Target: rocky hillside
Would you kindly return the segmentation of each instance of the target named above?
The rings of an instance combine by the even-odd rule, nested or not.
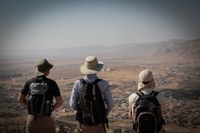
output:
[[[152,57],[150,56],[157,57],[179,57],[190,58],[194,58],[198,59],[200,56],[200,39],[194,40],[180,40],[172,39],[174,40],[170,40],[161,42],[150,43],[136,44],[129,44],[117,46],[113,46],[112,51],[112,53],[117,55],[117,54],[125,56],[129,56],[146,57]]]
[[[157,51],[155,54],[155,56],[166,56],[173,57],[171,56],[178,57],[182,57],[195,58],[199,58],[200,56],[200,39],[198,39],[196,40],[185,41],[179,40],[171,40],[164,43],[162,43],[158,46]]]

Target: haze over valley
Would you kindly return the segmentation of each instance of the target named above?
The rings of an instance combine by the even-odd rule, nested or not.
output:
[[[137,90],[137,81],[139,72],[145,68],[152,70],[156,83],[156,90],[166,95],[167,99],[166,109],[163,111],[165,120],[167,124],[165,127],[167,133],[196,133],[200,131],[200,112],[199,104],[200,98],[199,88],[200,84],[200,39],[192,40],[180,40],[174,39],[160,42],[133,44],[127,44],[108,46],[75,47],[71,48],[55,49],[35,50],[16,53],[18,52],[12,54],[16,56],[1,56],[0,73],[0,96],[1,100],[0,119],[0,131],[13,132],[23,131],[25,124],[26,110],[17,103],[17,97],[26,80],[34,76],[34,65],[39,58],[44,57],[48,59],[54,66],[49,77],[57,81],[61,91],[64,101],[64,105],[53,114],[56,120],[56,127],[60,130],[71,132],[75,131],[76,123],[74,119],[74,111],[69,105],[69,100],[72,88],[75,81],[83,76],[79,71],[79,67],[84,61],[86,56],[93,55],[97,56],[99,60],[104,62],[104,69],[97,75],[101,78],[108,80],[113,96],[115,102],[115,106],[113,110],[109,115],[110,125],[108,132],[118,131],[125,132],[131,132],[131,119],[128,118],[127,111],[128,103],[127,99],[129,95]]]

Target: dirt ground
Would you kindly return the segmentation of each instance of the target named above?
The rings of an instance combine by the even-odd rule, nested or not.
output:
[[[167,107],[168,109],[173,106],[174,110],[181,111],[178,107],[177,102],[182,106],[184,102],[184,98],[180,100],[180,97],[187,96],[191,96],[189,91],[182,91],[182,93],[176,93],[170,90],[193,89],[199,89],[200,83],[200,72],[199,65],[200,67],[200,62],[195,62],[188,60],[162,60],[164,59],[152,60],[146,59],[146,61],[133,58],[126,59],[109,59],[105,58],[105,65],[103,71],[98,74],[99,77],[104,79],[108,81],[115,101],[116,101],[116,106],[109,116],[110,120],[110,128],[131,128],[131,121],[127,117],[127,98],[132,92],[136,91],[137,87],[137,81],[139,72],[144,69],[148,68],[153,72],[156,82],[158,90],[165,90],[164,93],[166,93],[168,99],[168,103]],[[17,103],[17,99],[18,95],[26,80],[34,76],[34,61],[18,61],[5,62],[1,67],[0,90],[1,91],[0,96],[1,105],[0,114],[0,131],[14,131],[18,132],[24,129],[25,118],[26,110]],[[60,88],[64,101],[63,107],[58,110],[54,115],[55,119],[60,120],[66,121],[73,124],[75,123],[74,116],[74,112],[69,106],[69,100],[73,84],[76,80],[83,76],[79,71],[79,66],[82,62],[81,58],[74,61],[75,60],[67,59],[62,59],[58,60],[52,60],[55,65],[51,72],[49,77],[55,80]],[[198,123],[196,128],[193,128],[190,123],[181,126],[181,121],[183,116],[174,120],[170,120],[171,114],[176,115],[174,112],[169,113],[169,110],[165,110],[165,115],[166,119],[169,119],[167,124],[165,128],[167,133],[200,133],[200,127]],[[200,102],[197,102],[199,97],[185,98],[188,100],[195,101],[198,107]],[[186,117],[192,121],[194,120],[186,114]],[[199,111],[199,107],[195,110],[189,112],[194,112]],[[185,94],[180,96],[174,94]],[[15,130],[13,125],[15,125],[17,129]],[[190,104],[190,101],[184,103]],[[182,109],[187,110],[187,107]],[[197,113],[198,117],[200,115]]]

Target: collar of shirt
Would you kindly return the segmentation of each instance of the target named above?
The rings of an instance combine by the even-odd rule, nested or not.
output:
[[[86,75],[84,78],[84,80],[87,80],[85,81],[90,83],[93,82],[98,78],[96,74],[88,74],[90,75]]]
[[[147,88],[145,89],[140,90],[145,94],[148,94],[152,92],[154,90],[150,88]]]

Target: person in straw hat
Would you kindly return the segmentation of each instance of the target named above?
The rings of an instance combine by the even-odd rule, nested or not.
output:
[[[53,118],[51,116],[52,111],[53,111],[60,107],[62,104],[63,103],[61,95],[60,90],[57,84],[54,80],[47,78],[47,77],[50,73],[50,69],[54,66],[48,62],[45,58],[41,58],[37,63],[35,67],[35,74],[36,76],[28,80],[27,81],[21,91],[19,95],[18,100],[20,103],[21,104],[27,108],[28,112],[28,114],[26,124],[26,132],[29,133],[35,133],[37,132],[44,133],[48,131],[48,133],[55,133],[55,126]],[[39,84],[40,83],[47,86],[48,89],[45,88],[46,91],[45,96],[46,103],[49,101],[49,103],[48,105],[46,104],[44,105],[47,107],[49,105],[49,109],[48,109],[45,114],[43,110],[42,114],[40,115],[37,114],[37,115],[29,110],[30,105],[29,104],[29,98],[31,94],[32,86],[35,85]],[[55,97],[55,102],[53,105],[53,97]],[[37,85],[38,90],[44,89],[44,88],[38,88],[38,86]],[[40,105],[36,105],[37,107]],[[27,96],[28,98],[28,99],[26,98]]]
[[[80,72],[85,75],[84,78],[83,78],[86,83],[92,83],[96,81],[98,79],[97,74],[98,72],[102,70],[104,63],[99,61],[98,61],[97,57],[93,56],[90,56],[86,57],[85,61],[80,67]],[[102,96],[107,107],[107,116],[110,111],[111,111],[114,106],[114,102],[112,96],[109,86],[108,82],[105,80],[101,79],[97,84],[99,87],[102,94]],[[79,95],[83,90],[84,85],[83,84],[80,80],[77,80],[74,85],[72,91],[70,101],[70,105],[74,110],[78,111],[78,109],[80,108],[79,101],[80,103]],[[77,127],[78,133],[105,133],[105,131],[104,124],[102,123],[94,125],[83,125],[82,123],[78,122],[78,126]]]
[[[144,95],[148,94],[152,93],[152,92],[155,88],[155,81],[153,77],[153,75],[151,71],[147,69],[144,70],[139,73],[138,85],[137,87],[138,91],[141,91]],[[138,94],[136,93],[132,93],[129,97],[128,99],[129,103],[129,114],[128,112],[129,117],[131,117],[135,115],[134,112],[134,106],[136,102],[139,98]],[[158,95],[156,97],[159,103],[160,104],[162,109],[161,110],[164,108],[166,100],[165,96],[162,93],[158,93]],[[159,133],[164,133],[164,131],[163,127],[162,127]]]

